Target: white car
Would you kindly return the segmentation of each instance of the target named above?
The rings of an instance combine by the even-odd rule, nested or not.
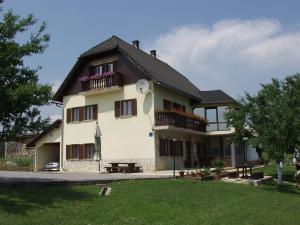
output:
[[[46,164],[45,167],[45,171],[59,171],[59,163],[57,162],[50,162]]]

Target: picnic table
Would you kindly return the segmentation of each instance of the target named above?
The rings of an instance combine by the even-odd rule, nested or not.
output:
[[[240,172],[239,170],[241,169],[242,171],[241,170],[242,174],[242,177],[246,177],[247,179],[248,175],[248,168],[250,172],[250,177],[252,173],[252,169],[253,165],[249,164],[245,163],[247,164],[238,165],[236,166],[237,172],[238,175]]]
[[[108,164],[112,165],[108,167],[104,167],[106,168],[108,172],[112,173],[123,172],[130,173],[139,172],[140,170],[140,166],[136,166],[137,163],[127,162],[113,162]]]

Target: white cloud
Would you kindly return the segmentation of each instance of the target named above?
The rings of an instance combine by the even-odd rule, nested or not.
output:
[[[48,117],[50,117],[50,121],[53,122],[57,120],[57,119],[61,119],[62,117],[62,115],[60,114],[53,114]]]
[[[259,89],[259,84],[269,82],[272,77],[282,78],[286,75],[292,74],[300,71],[300,30],[289,31],[285,31],[279,21],[266,19],[258,19],[256,20],[222,20],[209,27],[198,25],[187,25],[174,28],[170,32],[162,34],[157,38],[149,48],[158,50],[158,56],[185,75],[202,90],[217,89],[221,89],[235,97],[243,94],[245,90],[251,93]]]

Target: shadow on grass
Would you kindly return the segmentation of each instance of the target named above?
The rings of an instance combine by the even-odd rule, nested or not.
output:
[[[7,188],[0,188],[0,211],[2,211],[10,214],[27,215],[27,212],[40,209],[47,208],[51,208],[60,207],[62,203],[68,204],[68,202],[83,201],[87,201],[92,199],[97,196],[87,191],[82,191],[78,188],[74,187],[70,187],[41,187]]]
[[[295,186],[291,184],[285,184],[277,185],[277,183],[273,182],[261,186],[262,189],[267,191],[274,192],[279,192],[287,194],[294,194],[298,195],[300,194],[300,190]]]

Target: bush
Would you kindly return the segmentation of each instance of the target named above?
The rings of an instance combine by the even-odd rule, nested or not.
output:
[[[212,161],[212,165],[215,169],[216,168],[217,175],[218,173],[219,175],[222,171],[225,165],[224,161],[223,161],[219,159],[216,159]]]
[[[11,160],[13,162],[17,164],[17,166],[24,167],[32,167],[33,163],[33,161],[32,157],[17,157],[19,158],[15,158]]]

